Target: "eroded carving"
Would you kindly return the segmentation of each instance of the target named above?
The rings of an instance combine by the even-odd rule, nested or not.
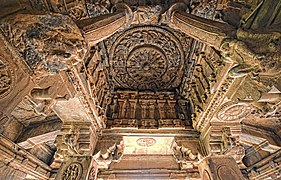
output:
[[[220,132],[216,135],[219,137],[211,136],[210,145],[212,154],[221,154],[228,155],[232,156],[237,163],[240,163],[245,155],[245,150],[243,146],[239,143],[239,136],[234,136],[232,132],[231,131],[230,127],[222,127]]]
[[[137,144],[140,146],[148,147],[153,146],[156,142],[157,141],[153,138],[141,138],[137,140]]]
[[[192,0],[191,3],[191,13],[201,17],[212,19],[213,19],[214,15],[215,15],[216,7],[216,0]]]
[[[109,7],[110,9],[111,4],[109,0],[96,0],[92,3],[86,3],[87,7],[87,10],[90,17],[96,17],[101,15],[108,14],[110,11]]]
[[[87,46],[78,27],[76,25],[70,18],[64,15],[54,14],[39,15],[23,14],[18,14],[13,17],[2,22],[2,29],[11,42],[17,49],[28,65],[33,70],[38,74],[42,73],[52,74],[57,73],[61,70],[64,70],[82,61],[87,50]]]
[[[162,7],[158,5],[154,6],[139,6],[134,14],[134,18],[133,23],[140,24],[158,24],[161,16]]]
[[[95,180],[96,178],[96,168],[94,167],[92,167],[89,174],[88,179],[89,180]]]
[[[108,168],[111,163],[114,162],[119,162],[121,159],[122,158],[125,146],[123,141],[119,141],[121,142],[119,144],[113,143],[115,144],[104,151],[106,152],[98,151],[99,152],[94,155],[94,158],[99,166],[100,167],[104,168]]]
[[[13,87],[14,83],[14,74],[12,70],[6,62],[0,57],[0,99],[8,95],[11,91]]]
[[[183,146],[184,145],[178,146],[176,142],[175,141],[172,148],[174,153],[174,157],[175,157],[178,163],[186,163],[188,161],[193,161],[197,159],[197,155],[194,155],[191,151],[191,150]]]
[[[73,126],[72,125],[72,128],[71,128],[69,133],[65,135],[64,139],[64,143],[67,145],[69,153],[72,154],[79,154],[78,149],[78,143],[79,133],[79,129],[76,128],[75,131]]]

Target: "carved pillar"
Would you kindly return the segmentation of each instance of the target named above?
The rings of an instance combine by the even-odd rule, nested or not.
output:
[[[223,155],[225,156],[212,156],[204,158],[201,162],[199,166],[199,171],[203,180],[224,180],[228,179],[235,180],[244,180],[243,176],[235,161],[232,157]]]
[[[70,178],[73,179],[88,179],[93,170],[93,158],[92,156],[94,147],[95,147],[97,139],[95,129],[91,126],[90,122],[65,122],[60,135],[57,136],[56,143],[58,150],[55,155],[56,161],[51,165],[57,166],[61,163],[58,161],[63,161],[61,164],[55,179],[62,180],[66,180]]]

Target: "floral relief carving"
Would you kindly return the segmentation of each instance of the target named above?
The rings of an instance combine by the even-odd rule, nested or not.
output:
[[[79,180],[83,172],[83,169],[81,164],[76,162],[74,162],[70,164],[64,171],[62,176],[62,180]]]
[[[140,27],[135,27],[128,30],[117,38],[110,49],[109,57],[111,66],[111,72],[117,87],[143,90],[154,89],[161,89],[170,88],[178,86],[180,82],[175,80],[177,76],[182,77],[184,52],[178,39],[168,30],[153,26],[144,26]]]
[[[88,180],[95,180],[96,178],[96,171],[97,171],[95,167],[92,167],[89,174]]]
[[[250,115],[252,109],[249,105],[245,104],[235,104],[231,102],[226,102],[228,103],[223,104],[219,111],[217,115],[219,120],[226,121],[239,121],[248,116],[249,115]]]
[[[14,74],[12,70],[8,65],[9,64],[4,63],[0,56],[0,99],[4,97],[9,94],[12,89],[14,81]]]

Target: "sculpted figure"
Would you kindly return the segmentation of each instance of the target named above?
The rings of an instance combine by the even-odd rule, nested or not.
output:
[[[179,146],[175,143],[174,142],[173,147],[174,156],[178,162],[182,162],[195,160],[198,157],[192,153],[191,150],[183,146]]]
[[[77,130],[76,132],[72,129],[71,128],[69,135],[68,133],[65,137],[65,144],[67,145],[69,152],[70,153],[75,154],[79,154],[77,147],[78,135],[79,137]]]
[[[222,43],[220,49],[222,55],[226,61],[230,62],[234,62],[238,64],[237,66],[233,67],[230,71],[230,76],[235,78],[237,77],[241,77],[251,72],[270,74],[274,75],[280,73],[279,70],[281,66],[281,33],[277,32],[265,33],[259,33],[247,32],[243,30],[239,29],[237,32],[237,39],[225,39]]]

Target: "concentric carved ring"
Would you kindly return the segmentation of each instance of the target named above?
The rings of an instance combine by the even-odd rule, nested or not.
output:
[[[167,67],[166,58],[163,52],[159,49],[143,46],[145,47],[139,47],[132,51],[129,56],[126,65],[126,69],[130,77],[137,82],[144,83],[151,83],[158,80],[161,80],[161,77],[166,73]],[[141,76],[139,75],[142,74]]]
[[[226,121],[237,121],[241,120],[249,115],[251,111],[251,109],[248,105],[244,104],[235,104],[231,102],[226,102],[228,103],[223,104],[219,111],[217,115],[219,120]]]
[[[13,87],[14,83],[14,73],[7,63],[0,57],[0,99],[8,95],[11,91]]]
[[[112,77],[119,87],[142,90],[156,90],[177,87],[179,83],[174,81],[177,76],[182,72],[183,66],[183,60],[184,56],[182,47],[178,39],[169,31],[165,29],[153,26],[145,26],[141,27],[135,27],[128,30],[121,34],[116,40],[112,46],[109,53]]]
[[[240,179],[232,168],[224,165],[220,166],[219,166],[217,170],[217,173],[220,180],[223,180],[227,178],[234,180],[236,180]]]

